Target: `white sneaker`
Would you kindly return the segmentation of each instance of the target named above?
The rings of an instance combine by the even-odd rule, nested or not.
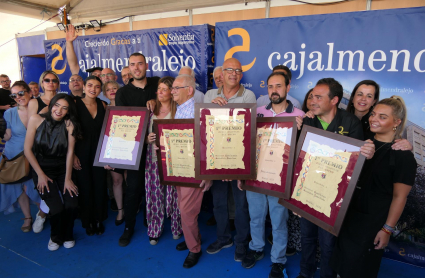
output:
[[[48,249],[51,251],[55,251],[59,249],[60,246],[56,243],[51,240],[51,237],[48,244]]]
[[[178,234],[180,235],[173,235],[173,239],[176,240],[177,240],[181,238],[182,234]]]
[[[74,247],[75,245],[75,240],[71,241],[65,241],[63,245],[64,247],[69,249],[70,248]]]
[[[43,226],[46,219],[46,217],[44,217],[44,218],[39,215],[40,213],[40,211],[38,211],[37,215],[36,213],[36,218],[34,222],[32,228],[33,226],[33,232],[35,233],[39,233],[43,230]]]

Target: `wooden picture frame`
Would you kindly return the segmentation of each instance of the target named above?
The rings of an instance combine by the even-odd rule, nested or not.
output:
[[[274,132],[279,128],[288,128],[287,132],[291,134],[285,134],[285,149],[283,154],[281,157],[283,163],[280,174],[279,184],[276,184],[276,177],[273,182],[258,181],[258,172],[255,180],[246,180],[242,187],[243,189],[280,198],[288,199],[290,197],[292,180],[293,167],[296,147],[297,127],[296,117],[290,116],[292,117],[275,117],[257,118],[257,125],[256,140],[261,139],[261,135],[257,135],[260,128],[267,128],[273,132]],[[256,151],[256,157],[257,161],[260,153],[259,145],[257,140]],[[273,157],[273,151],[270,151],[270,157]],[[279,135],[274,135],[277,139]],[[265,176],[265,174],[261,176]]]
[[[360,147],[364,145],[364,141],[337,134],[309,126],[304,126],[301,132],[297,146],[291,190],[291,195],[289,199],[279,199],[279,203],[306,219],[336,236],[338,235],[342,225],[364,163],[366,158],[360,154]],[[305,197],[320,199],[325,199],[332,195],[323,195],[321,190],[311,190],[321,187],[317,187],[321,182],[314,181],[316,187],[310,187],[311,181],[303,188],[303,179],[306,180],[309,169],[313,165],[309,163],[314,160],[318,160],[314,165],[323,164],[321,171],[312,171],[309,173],[315,173],[325,179],[329,177],[332,167],[339,169],[343,163],[348,163],[344,171],[337,186],[337,193],[335,199],[331,199],[330,205],[322,207],[329,215],[319,211],[310,206],[315,206],[315,202],[310,202],[310,205],[296,199],[303,192],[314,192],[314,194],[306,193]],[[348,159],[341,153],[332,153],[325,150],[336,148],[351,154]],[[334,161],[340,159],[341,162],[335,163],[329,163],[329,157],[333,157]],[[328,184],[333,182],[329,179],[322,184]],[[320,153],[326,155],[313,155],[312,153],[316,154]],[[297,188],[297,182],[300,177],[300,181]],[[316,145],[316,141],[318,141],[320,145]],[[311,153],[306,152],[307,148]],[[304,159],[308,154],[308,158]]]
[[[195,178],[201,180],[233,180],[240,179],[242,180],[255,178],[255,147],[256,125],[256,103],[241,103],[227,104],[223,106],[219,106],[218,104],[211,104],[197,103],[195,106],[195,135],[195,159],[197,167],[195,170]],[[243,136],[244,152],[242,159],[242,161],[244,168],[232,169],[207,169],[207,139],[206,137],[207,125],[212,123],[206,123],[207,116],[211,116],[211,112],[215,113],[219,113],[223,115],[236,116],[244,115],[244,132]],[[220,136],[213,139],[224,140]],[[231,138],[226,138],[227,142],[230,142]],[[219,149],[221,143],[217,140]],[[233,121],[236,121],[235,116]]]
[[[103,167],[107,165],[113,168],[132,170],[138,170],[140,165],[144,144],[150,113],[147,108],[139,107],[127,107],[107,106],[101,132],[99,139],[93,166]],[[140,120],[137,124],[137,131],[134,141],[127,141],[130,142],[134,142],[134,148],[128,147],[115,143],[112,146],[114,131],[110,132],[118,127],[118,122],[113,122],[113,116],[126,117],[140,116]],[[118,158],[113,155],[107,155],[108,152],[114,152],[115,149],[115,154],[119,153],[123,159]],[[125,124],[133,125],[136,123],[130,121]],[[118,143],[119,138],[117,138]]]
[[[194,131],[194,119],[155,119],[153,122],[153,130],[156,135],[156,144],[158,148],[157,153],[158,170],[159,172],[160,184],[165,185],[170,185],[188,187],[198,187],[203,180],[197,180],[194,178],[169,176],[167,173],[167,167],[166,162],[167,156],[164,144],[161,142],[162,130],[165,129],[176,130],[193,129],[193,133]],[[196,163],[194,164],[195,168],[196,168]],[[194,133],[192,134],[196,137]]]

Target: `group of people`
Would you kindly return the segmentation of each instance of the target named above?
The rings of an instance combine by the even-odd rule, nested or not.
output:
[[[189,67],[182,67],[177,77],[146,77],[148,66],[144,54],[134,53],[129,57],[129,66],[122,71],[124,86],[120,87],[113,69],[92,68],[88,78],[83,81],[72,44],[76,36],[73,26],[67,28],[67,56],[72,75],[69,81],[71,95],[57,94],[60,82],[55,72],[45,71],[38,82],[44,94],[32,100],[33,94],[26,82],[17,81],[9,89],[0,75],[1,86],[18,105],[2,106],[6,127],[3,139],[7,141],[3,155],[9,159],[23,151],[32,167],[32,176],[18,183],[1,184],[0,210],[6,210],[18,200],[25,218],[22,231],[41,232],[46,214],[50,214],[51,234],[47,248],[53,252],[62,245],[66,248],[74,247],[73,226],[78,214],[87,235],[102,234],[106,231],[102,222],[107,218],[108,192],[114,196],[118,213],[114,224],[126,224],[118,244],[127,247],[135,231],[136,216],[140,207],[145,213],[149,242],[155,246],[163,232],[165,217],[171,217],[171,231],[174,239],[185,238],[175,248],[180,251],[190,250],[182,266],[189,269],[197,264],[202,254],[201,237],[198,220],[204,193],[211,190],[214,216],[217,224],[217,239],[207,247],[206,252],[212,255],[235,245],[234,260],[246,268],[251,268],[264,257],[266,219],[269,214],[273,233],[266,238],[272,243],[271,256],[272,268],[268,277],[283,277],[287,256],[293,254],[293,250],[302,252],[299,277],[311,278],[316,271],[317,241],[320,247],[320,277],[376,277],[384,250],[402,212],[416,173],[416,164],[410,143],[401,137],[407,118],[407,111],[403,99],[397,96],[379,100],[379,85],[374,81],[366,80],[359,82],[351,94],[347,111],[337,108],[344,94],[341,84],[333,78],[323,78],[306,94],[303,104],[290,101],[291,71],[285,66],[276,66],[267,78],[268,95],[257,100],[254,93],[240,84],[243,75],[241,62],[231,57],[213,71],[216,88],[203,93],[196,90],[194,71]],[[159,182],[156,136],[152,129],[153,119],[194,119],[194,104],[199,102],[223,105],[230,103],[257,103],[257,117],[277,117],[296,116],[298,129],[306,125],[365,141],[359,152],[367,158],[358,182],[340,234],[336,237],[304,218],[300,218],[278,203],[278,197],[242,190],[243,181],[203,180],[198,187],[162,186]],[[128,170],[92,166],[107,105],[148,107],[152,112],[139,170]],[[232,237],[229,221],[229,197],[234,201],[234,224],[237,233]],[[29,206],[29,199],[41,206],[33,224]],[[108,191],[107,184],[108,174],[112,181]],[[102,95],[108,100],[108,104],[100,99]]]

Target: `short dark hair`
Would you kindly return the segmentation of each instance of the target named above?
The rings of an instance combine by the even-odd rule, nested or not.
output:
[[[134,56],[139,57],[140,57],[140,56],[144,58],[145,64],[146,62],[146,58],[144,54],[137,52],[136,52],[132,54],[128,57],[130,58]]]
[[[285,85],[288,86],[290,81],[287,75],[282,72],[273,72],[268,76],[267,80],[267,84],[268,84],[269,79],[274,76],[283,76],[285,80]]]
[[[374,100],[378,101],[379,99],[380,91],[380,87],[375,81],[371,80],[362,80],[364,81],[360,81],[354,88],[351,94],[347,107],[347,112],[355,114],[354,113],[355,109],[353,105],[353,99],[358,88],[362,85],[374,86],[375,87]],[[373,106],[372,106],[369,112],[373,109]]]
[[[329,88],[329,93],[328,95],[331,100],[336,96],[337,98],[338,96],[338,101],[336,106],[338,107],[339,104],[343,96],[343,88],[341,84],[333,78],[324,78],[322,79],[321,79],[316,83],[316,87],[318,85],[327,85]]]
[[[290,80],[292,79],[292,75],[291,71],[287,66],[283,65],[278,65],[273,68],[273,73],[276,70],[284,70],[286,72],[289,79]]]
[[[86,85],[87,81],[92,80],[96,80],[100,82],[101,88],[103,84],[100,78],[96,76],[90,75],[92,76],[87,77],[85,81],[84,82],[84,86]]]

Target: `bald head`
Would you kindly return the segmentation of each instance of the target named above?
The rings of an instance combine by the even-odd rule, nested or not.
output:
[[[222,68],[223,72],[222,71],[224,87],[228,89],[230,89],[239,88],[240,84],[240,80],[241,80],[243,76],[242,71],[242,66],[240,62],[235,58],[228,58],[223,64]]]
[[[101,73],[101,77],[102,83],[105,83],[109,81],[116,81],[117,79],[118,78],[113,70],[109,68],[104,68]]]

